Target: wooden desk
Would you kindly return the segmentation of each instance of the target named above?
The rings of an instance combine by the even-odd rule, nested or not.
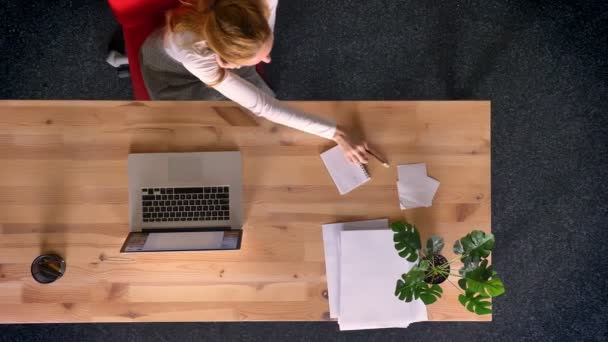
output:
[[[385,169],[375,161],[368,167],[374,179],[346,196],[339,196],[318,155],[332,144],[328,141],[264,121],[243,120],[229,103],[58,101],[0,101],[0,322],[108,322],[163,321],[328,320],[328,308],[321,228],[322,223],[376,218],[405,219],[418,225],[424,239],[434,233],[446,237],[446,257],[452,257],[451,243],[474,228],[490,231],[490,102],[292,102],[294,106],[336,119],[339,123],[363,128],[368,142],[388,157],[393,165],[425,161],[430,175],[442,181],[432,208],[399,211],[396,189],[396,168]],[[234,252],[119,254],[119,249],[127,233],[127,156],[129,152],[238,150],[243,154],[245,209],[245,230],[242,250]],[[41,252],[55,251],[67,259],[67,274],[53,285],[39,285],[30,276],[30,263]],[[478,317],[466,311],[457,301],[457,290],[446,282],[444,298],[428,308],[430,320],[492,320],[489,316]]]

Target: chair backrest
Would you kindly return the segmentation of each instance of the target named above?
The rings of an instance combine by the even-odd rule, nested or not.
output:
[[[179,0],[108,0],[111,8],[115,16],[123,28],[130,28],[142,25],[150,25],[152,22],[159,23],[164,19],[164,12],[178,4]]]
[[[165,11],[179,4],[179,0],[108,0],[110,6],[115,16],[122,27],[129,64],[134,95],[136,100],[150,100],[149,95],[145,86],[141,72],[139,62],[139,50],[145,40],[150,33],[163,24]]]
[[[123,28],[125,42],[131,75],[134,95],[137,100],[150,100],[149,95],[145,87],[139,64],[139,51],[142,44],[150,33],[163,24],[165,11],[178,5],[179,0],[108,0],[110,6],[116,18]],[[259,63],[256,67],[259,74],[264,78],[263,64]]]

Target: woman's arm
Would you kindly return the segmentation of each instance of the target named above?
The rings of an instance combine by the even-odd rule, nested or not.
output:
[[[367,162],[367,154],[364,142],[355,142],[344,132],[336,126],[335,122],[317,117],[287,106],[264,92],[249,82],[227,70],[225,78],[213,87],[229,99],[248,109],[257,116],[263,117],[280,124],[333,140],[341,146],[350,161],[363,163]],[[179,56],[184,67],[203,82],[208,84],[217,79],[219,68],[214,55],[210,50],[202,52],[186,51]]]
[[[352,162],[367,163],[367,146],[364,142],[358,143],[354,143],[351,138],[332,121],[313,116],[306,113],[287,106],[259,89],[249,82],[243,79],[234,73],[227,71],[226,78],[214,88],[230,99],[253,112],[255,115],[266,118],[274,122],[329,139],[334,140],[344,151],[348,160]]]
[[[333,140],[342,147],[348,159],[353,162],[366,163],[367,157],[365,142],[355,142],[342,130],[336,127],[335,122],[317,117],[287,106],[264,92],[246,80],[226,69],[226,75],[223,81],[212,87],[231,100],[246,108],[256,115],[280,124],[319,136],[324,138]],[[214,59],[197,56],[192,56],[189,62],[182,62],[185,67],[202,81],[215,79],[218,67]]]
[[[277,123],[329,139],[333,138],[335,134],[336,126],[335,122],[317,117],[312,116],[299,110],[289,107],[272,97],[241,77],[227,70],[225,80],[213,87],[218,91],[228,98],[249,110],[256,115]]]
[[[335,122],[319,118],[287,106],[259,89],[249,82],[243,79],[234,73],[227,71],[226,78],[220,83],[214,87],[218,91],[235,102],[248,109],[257,116],[263,117],[280,124],[313,134],[329,139],[334,140],[344,151],[348,160],[352,162],[367,163],[367,146],[364,142],[356,144],[351,139],[346,133],[336,126]]]

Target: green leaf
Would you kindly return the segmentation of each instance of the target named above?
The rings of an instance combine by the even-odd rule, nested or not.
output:
[[[421,291],[419,296],[425,305],[429,305],[435,302],[436,302],[437,299],[441,297],[442,292],[442,288],[438,285],[434,284],[426,289],[422,291]],[[424,283],[428,286],[429,284]]]
[[[416,266],[419,270],[424,271],[425,275],[427,270],[428,271],[429,270],[431,265],[430,264],[429,260],[421,260],[419,264]]]
[[[402,279],[398,279],[397,282],[395,292],[395,296],[399,296],[397,297],[401,300],[405,300],[406,302],[410,302],[411,300],[411,296],[409,300],[406,300],[406,293],[407,294],[405,290],[401,290],[405,287],[405,283]],[[403,277],[406,275],[404,274],[402,277]]]
[[[480,259],[474,259],[470,257],[466,257],[461,259],[463,262],[463,267],[459,270],[459,274],[466,277],[466,273],[475,269],[479,266]]]
[[[414,262],[418,260],[418,255],[421,248],[420,236],[415,226],[408,223],[398,221],[391,224],[391,227],[394,233],[393,240],[395,243],[395,248],[400,256],[410,262]]]
[[[466,273],[465,280],[466,278],[466,286],[469,291],[491,297],[499,296],[505,292],[504,285],[500,279],[496,277],[496,272],[492,270],[492,266],[487,266],[489,260],[483,260],[479,266],[475,269]]]
[[[467,279],[467,287],[472,291],[477,293],[484,294],[490,297],[496,297],[503,294],[505,291],[503,282],[498,278],[494,278],[481,282],[471,279]]]
[[[465,254],[473,260],[479,260],[488,257],[495,244],[495,240],[493,235],[477,230],[475,230],[468,234],[460,240],[464,253],[456,253],[459,254]],[[456,252],[457,244],[456,246],[456,242],[454,246]]]
[[[419,298],[427,305],[434,303],[437,299],[441,297],[442,289],[439,285],[431,285],[424,282],[426,270],[416,265],[407,273],[402,275],[402,278],[397,281],[395,292],[395,296],[407,303]]]
[[[427,247],[425,251],[425,255],[439,254],[443,248],[444,246],[444,242],[443,238],[436,236],[431,236],[427,241]]]
[[[492,303],[488,296],[486,296],[469,291],[466,291],[465,295],[459,295],[459,302],[469,311],[475,313],[479,315],[492,314],[492,311],[491,307]]]
[[[461,245],[460,240],[456,240],[453,247],[453,252],[456,254],[460,255],[464,253],[464,250],[462,244]]]

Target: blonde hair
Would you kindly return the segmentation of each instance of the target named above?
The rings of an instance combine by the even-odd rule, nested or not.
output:
[[[180,0],[180,5],[168,11],[166,15],[167,28],[173,32],[182,32],[189,31],[199,36],[201,40],[205,40],[209,48],[225,61],[234,64],[240,64],[254,57],[266,41],[273,35],[268,22],[269,10],[265,0]],[[218,84],[225,78],[225,70],[220,67],[220,77],[210,85]]]

